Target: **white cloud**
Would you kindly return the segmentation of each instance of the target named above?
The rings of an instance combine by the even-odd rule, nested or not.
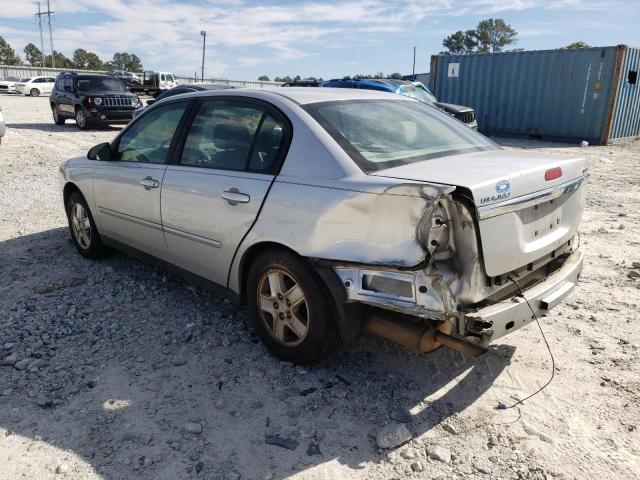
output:
[[[589,3],[585,0],[476,0],[472,2],[457,0],[435,0],[428,2],[413,0],[317,0],[272,4],[253,4],[243,0],[195,0],[188,2],[177,0],[52,0],[51,8],[55,11],[54,38],[56,47],[69,56],[76,47],[94,51],[107,60],[117,51],[135,52],[150,68],[172,68],[177,72],[189,73],[199,66],[201,59],[201,30],[207,30],[207,74],[220,76],[229,68],[272,64],[312,56],[319,47],[341,45],[345,38],[352,39],[362,35],[363,41],[372,42],[371,35],[401,32],[445,16],[478,15],[534,9],[554,9],[561,3],[565,8],[580,9],[607,8],[606,0]],[[38,43],[37,28],[34,21],[35,4],[22,0],[0,0],[0,32],[15,44]],[[532,26],[527,33],[534,36],[543,30]],[[429,29],[422,35],[430,38],[433,34]],[[19,28],[11,23],[20,21]],[[440,26],[431,30],[441,32]]]

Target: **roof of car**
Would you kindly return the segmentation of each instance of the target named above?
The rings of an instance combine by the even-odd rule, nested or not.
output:
[[[327,88],[311,88],[289,87],[278,87],[267,91],[286,97],[299,104],[307,104],[321,102],[363,99],[378,99],[382,98],[395,100],[404,99],[404,97],[390,93],[371,90],[361,89]],[[257,93],[261,90],[253,90]]]

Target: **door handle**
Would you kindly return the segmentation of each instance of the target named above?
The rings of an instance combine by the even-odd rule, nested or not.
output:
[[[149,176],[148,176],[140,180],[140,184],[147,190],[149,190],[153,188],[158,188],[159,184],[159,182],[151,177]]]
[[[248,203],[250,200],[250,196],[246,194],[242,193],[235,187],[223,192],[221,197],[226,200],[231,205],[235,205],[239,203]]]

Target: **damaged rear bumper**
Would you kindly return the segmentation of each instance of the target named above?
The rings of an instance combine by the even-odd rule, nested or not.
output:
[[[521,328],[534,320],[531,308],[537,317],[542,316],[562,301],[573,291],[582,269],[583,263],[583,254],[579,251],[574,251],[565,261],[561,267],[544,280],[529,288],[523,290],[524,297],[517,295],[486,307],[465,314],[464,319],[467,331],[472,331],[480,336],[485,347],[490,342]]]

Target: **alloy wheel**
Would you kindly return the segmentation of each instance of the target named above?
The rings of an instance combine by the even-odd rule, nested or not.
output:
[[[31,89],[30,94],[34,97],[38,97],[40,94],[39,90],[34,88],[35,89]]]
[[[71,209],[71,221],[73,233],[76,240],[80,247],[85,250],[89,248],[91,244],[91,224],[87,213],[83,206],[79,203],[74,203]]]
[[[258,283],[257,301],[260,318],[272,338],[277,342],[287,347],[293,347],[299,345],[307,335],[309,328],[309,310],[306,296],[296,279],[286,270],[278,268],[271,268],[262,275]]]
[[[76,113],[76,122],[79,127],[82,128],[86,125],[86,117],[84,112],[82,109],[78,109]]]

